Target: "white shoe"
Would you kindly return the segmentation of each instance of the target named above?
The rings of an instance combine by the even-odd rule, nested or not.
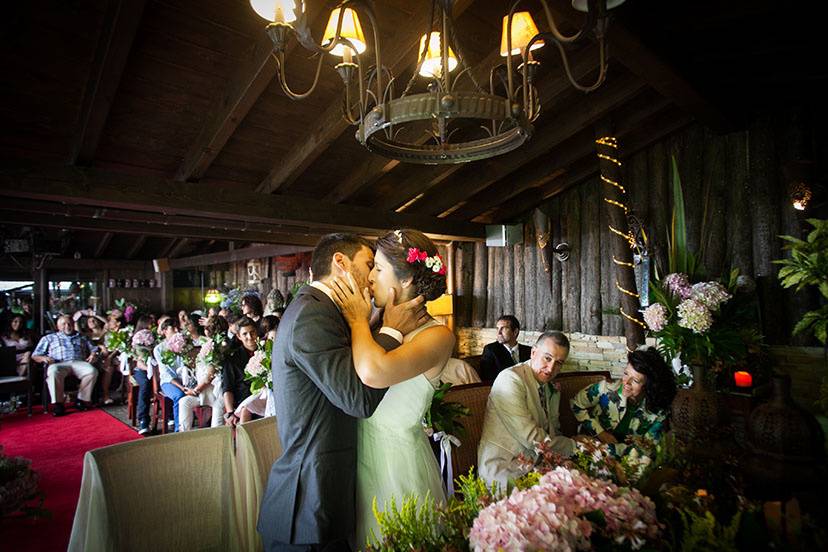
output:
[[[138,434],[141,435],[146,435],[150,433],[150,429],[148,428],[142,428],[138,430]]]

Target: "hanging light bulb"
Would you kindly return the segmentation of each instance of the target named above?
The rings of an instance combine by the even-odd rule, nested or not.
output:
[[[294,0],[250,0],[251,7],[262,18],[275,23],[290,23],[296,21],[297,17],[295,12],[296,5]]]
[[[356,11],[350,8],[344,8],[340,33],[340,37],[348,40],[353,44],[356,49],[357,53],[361,54],[366,51],[367,46],[361,25]],[[323,47],[328,45],[335,39],[337,26],[340,15],[341,8],[334,8],[331,13],[323,36],[322,43]],[[352,48],[340,43],[333,48],[330,53],[335,56],[346,57],[353,54]]]
[[[511,55],[520,55],[525,47],[527,46],[533,37],[539,33],[538,29],[531,15],[528,11],[524,11],[515,13],[512,18],[511,37]],[[502,37],[500,51],[500,56],[506,57],[508,45],[508,15],[503,17],[502,30]],[[540,39],[532,45],[530,50],[533,51],[542,47],[546,44]]]
[[[419,71],[419,75],[430,78],[440,78],[442,74],[442,53],[440,45],[440,32],[431,32],[428,39],[428,49]],[[448,49],[448,67],[450,73],[457,67],[458,63],[456,56],[450,47]],[[423,35],[420,40],[419,47],[419,53],[422,53],[427,39],[427,35]]]

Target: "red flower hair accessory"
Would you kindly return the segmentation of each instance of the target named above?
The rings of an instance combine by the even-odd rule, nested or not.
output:
[[[411,246],[408,250],[406,261],[410,264],[421,262],[425,264],[430,270],[441,275],[446,275],[446,268],[440,255],[428,256],[427,252]]]

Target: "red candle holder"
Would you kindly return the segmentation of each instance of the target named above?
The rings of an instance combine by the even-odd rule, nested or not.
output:
[[[752,376],[749,372],[745,371],[738,371],[734,373],[734,380],[736,387],[743,388],[747,388],[752,387]]]

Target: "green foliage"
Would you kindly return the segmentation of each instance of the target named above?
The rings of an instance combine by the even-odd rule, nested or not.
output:
[[[435,392],[433,396],[430,408],[427,412],[424,420],[426,427],[431,427],[434,432],[444,432],[447,434],[462,437],[465,433],[465,427],[459,422],[459,418],[469,416],[470,412],[469,408],[459,403],[450,401],[445,401],[445,395],[453,385],[449,383],[443,383]]]
[[[381,541],[374,535],[369,537],[365,552],[411,550],[426,551],[469,550],[468,533],[480,510],[498,498],[494,484],[490,487],[470,469],[469,474],[458,476],[456,494],[445,504],[439,504],[428,494],[420,505],[414,496],[405,496],[399,508],[393,499],[385,507],[385,511],[380,512],[375,499],[373,505],[374,514],[382,533]]]
[[[700,514],[691,509],[683,509],[679,511],[682,522],[682,538],[679,546],[673,549],[685,552],[711,551],[726,552],[738,552],[736,540],[741,521],[742,512],[738,510],[726,526],[719,522],[711,511],[706,511]]]
[[[792,236],[780,236],[788,244],[783,248],[792,252],[789,258],[773,261],[781,266],[778,276],[784,289],[794,287],[797,293],[807,286],[816,286],[824,300],[828,300],[828,220],[806,219],[813,228],[804,241]],[[823,345],[828,345],[828,304],[818,309],[807,312],[796,325],[793,331],[794,335],[812,333]]]
[[[668,268],[667,273],[682,273],[687,274],[691,281],[696,281],[703,278],[703,269],[700,262],[702,251],[695,253],[689,251],[687,236],[686,215],[681,182],[676,159],[672,155],[671,160],[673,207],[670,234],[668,238]]]

